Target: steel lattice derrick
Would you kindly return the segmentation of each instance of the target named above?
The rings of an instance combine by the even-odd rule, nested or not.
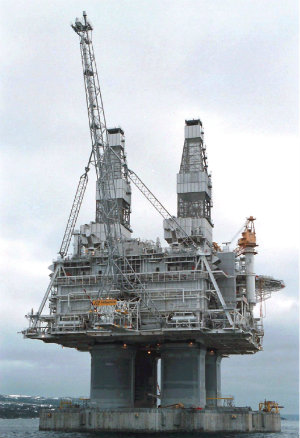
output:
[[[188,140],[186,139],[184,143],[182,156],[180,168],[180,173],[200,171],[207,171],[208,166],[207,163],[206,148],[204,144],[202,139],[200,139],[200,143],[196,142],[192,140]]]

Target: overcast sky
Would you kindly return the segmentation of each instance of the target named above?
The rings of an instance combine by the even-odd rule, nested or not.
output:
[[[298,92],[298,13],[296,0],[160,0],[60,1],[1,1],[1,201],[1,327],[0,393],[63,396],[87,395],[89,391],[90,361],[88,354],[24,339],[17,332],[27,326],[24,316],[32,307],[37,310],[48,283],[48,267],[58,251],[79,177],[83,171],[90,151],[90,144],[78,38],[69,25],[85,9],[94,25],[94,43],[108,127],[121,126],[125,131],[128,163],[154,192],[170,212],[176,213],[176,179],[182,151],[184,119],[200,117],[204,125],[209,167],[213,174],[214,218],[214,240],[220,243],[231,239],[249,215],[255,215],[259,247],[256,262],[257,272],[285,280],[286,288],[266,303],[264,351],[253,356],[232,357],[223,361],[222,392],[236,396],[236,405],[251,405],[255,408],[265,398],[278,401],[286,406],[286,413],[297,413],[298,389],[298,277],[299,173],[297,96]],[[155,240],[158,235],[162,239],[162,219],[134,188],[132,222],[134,236]],[[90,181],[78,224],[94,220],[94,181]]]

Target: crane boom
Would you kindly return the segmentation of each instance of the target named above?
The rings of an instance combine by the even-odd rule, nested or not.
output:
[[[81,175],[77,188],[72,206],[70,213],[65,231],[59,252],[62,258],[66,255],[69,247],[72,236],[76,223],[82,202],[87,185],[88,181],[88,177],[89,165],[85,169],[85,173]]]
[[[36,314],[27,315],[32,319],[32,328],[36,328],[39,318],[43,310],[49,295],[52,290],[55,281],[58,274],[60,270],[61,266],[60,264],[57,264],[55,269],[52,275],[48,286],[45,293],[42,301]]]
[[[140,191],[146,198],[154,207],[160,214],[164,219],[168,219],[172,218],[171,214],[168,211],[161,203],[145,184],[138,176],[135,172],[130,169],[128,169],[128,175],[130,179]]]
[[[128,168],[128,175],[130,179],[140,191],[146,198],[154,207],[164,219],[168,219],[170,225],[176,233],[178,229],[184,237],[183,241],[197,248],[196,244],[193,240],[185,231],[180,225],[174,216],[172,216],[169,212],[156,197],[150,190],[146,185],[138,176],[135,172]]]
[[[76,191],[70,214],[68,220],[59,252],[62,258],[67,254],[73,233],[79,213],[88,181],[88,177],[89,167],[91,158],[91,154],[83,175],[81,175]],[[42,312],[49,295],[60,270],[60,264],[57,264],[55,269],[52,275],[44,296],[33,323],[33,327],[36,327],[38,319]]]

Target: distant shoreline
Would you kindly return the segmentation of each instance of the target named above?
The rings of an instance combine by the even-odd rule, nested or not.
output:
[[[39,396],[10,395],[9,395],[0,395],[0,419],[30,419],[39,418],[40,410],[46,408],[54,409],[59,407],[61,400],[66,399],[71,399],[73,403],[81,403],[79,398],[66,397],[56,398],[50,398]],[[299,421],[299,414],[286,414],[282,410],[282,417],[281,417],[283,421]]]

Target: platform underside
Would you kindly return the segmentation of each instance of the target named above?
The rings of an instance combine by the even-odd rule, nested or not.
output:
[[[247,354],[255,353],[260,350],[258,343],[253,338],[252,333],[239,330],[215,330],[203,331],[188,329],[190,330],[182,330],[181,333],[176,333],[166,330],[150,330],[148,332],[143,332],[115,330],[113,332],[85,331],[73,333],[69,333],[38,336],[33,335],[31,339],[38,339],[48,343],[55,343],[60,344],[66,347],[76,348],[81,351],[89,351],[95,344],[104,344],[114,342],[133,344],[154,344],[168,342],[193,340],[202,343],[208,347],[217,349],[220,354]]]
[[[40,416],[40,430],[83,431],[153,433],[184,433],[233,432],[279,432],[281,428],[280,414],[257,411],[253,411],[248,408],[228,408],[206,409],[201,410],[180,408],[176,409],[164,408],[101,409],[96,408],[69,408],[52,410],[46,409],[42,410]]]

